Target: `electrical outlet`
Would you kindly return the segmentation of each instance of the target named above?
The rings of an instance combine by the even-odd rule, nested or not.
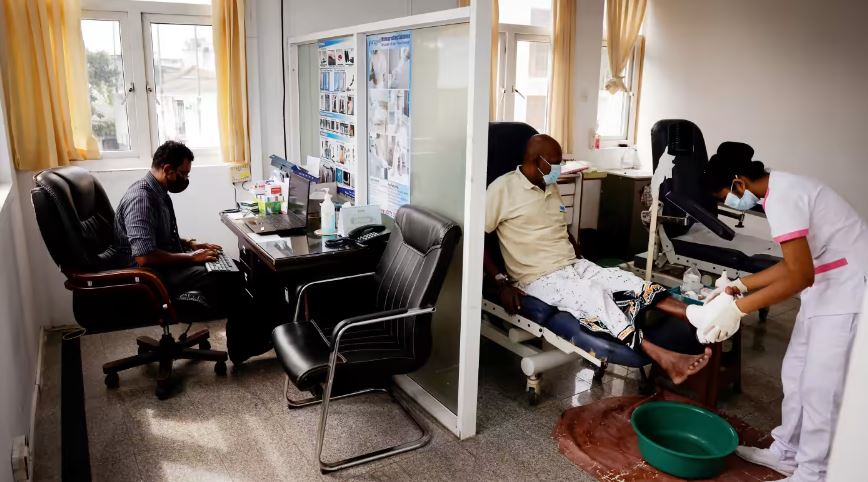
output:
[[[13,473],[13,480],[17,482],[27,482],[30,478],[30,458],[28,442],[25,435],[20,435],[13,439],[12,444],[11,465]]]

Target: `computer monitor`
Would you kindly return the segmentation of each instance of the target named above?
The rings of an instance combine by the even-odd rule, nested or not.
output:
[[[310,180],[299,173],[295,172],[289,172],[289,191],[287,199],[287,213],[292,214],[304,220],[306,226],[307,220],[307,215],[310,192]]]

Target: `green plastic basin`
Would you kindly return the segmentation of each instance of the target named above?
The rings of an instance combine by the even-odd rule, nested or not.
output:
[[[734,452],[738,444],[738,436],[732,426],[721,417],[703,408],[683,403],[666,401],[647,402],[635,409],[631,417],[631,423],[638,437],[638,445],[643,458],[652,466],[662,471],[675,476],[688,479],[710,478],[716,476],[724,469],[726,457]]]

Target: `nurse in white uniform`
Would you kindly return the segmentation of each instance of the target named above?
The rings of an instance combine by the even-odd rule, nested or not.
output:
[[[687,312],[691,322],[702,327],[697,332],[709,342],[720,341],[735,333],[744,314],[783,301],[801,291],[801,305],[783,363],[782,378],[784,397],[782,404],[782,424],[772,431],[774,442],[768,450],[739,446],[737,454],[746,460],[772,468],[794,481],[825,481],[827,464],[840,404],[849,356],[865,289],[868,270],[868,225],[843,198],[830,188],[813,179],[780,171],[767,172],[762,163],[718,154],[713,156],[706,171],[706,182],[713,195],[735,209],[746,210],[762,202],[773,237],[781,246],[784,260],[761,272],[732,281],[726,292],[703,306]]]

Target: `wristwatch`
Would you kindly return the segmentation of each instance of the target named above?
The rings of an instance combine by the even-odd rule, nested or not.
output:
[[[509,276],[503,273],[499,273],[494,276],[495,281],[499,283],[504,282],[509,282],[510,280]]]

